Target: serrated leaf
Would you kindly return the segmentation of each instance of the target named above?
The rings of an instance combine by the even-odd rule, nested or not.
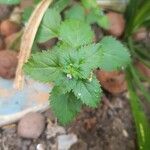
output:
[[[103,58],[102,63],[99,67],[107,71],[117,70],[118,69],[122,67],[126,67],[130,62],[130,55],[126,47],[114,38],[109,36],[108,37],[104,37],[100,42],[100,50],[102,55],[103,53]]]
[[[90,24],[92,24],[96,23],[99,18],[98,15],[95,15],[94,11],[90,11],[87,15],[86,18],[86,22]]]
[[[70,123],[75,117],[80,110],[82,105],[82,103],[78,100],[76,98],[73,94],[74,93],[61,94],[59,88],[60,87],[54,87],[54,89],[52,91],[50,99],[50,105],[52,109],[52,110],[60,122],[60,123],[64,125]]]
[[[45,52],[33,54],[31,58],[29,60],[24,66],[24,71],[25,71],[27,75],[31,76],[33,79],[38,80],[44,82],[51,82],[55,80],[56,80],[61,77],[62,73],[61,68],[59,65],[59,61],[55,51],[47,51]]]
[[[58,36],[58,29],[60,25],[61,21],[61,17],[59,13],[59,12],[54,9],[47,9],[47,10],[43,18],[37,33],[36,38],[37,41],[42,43],[43,42],[44,42],[50,39]]]
[[[91,29],[90,25],[89,25],[84,22],[77,20],[67,20],[63,22],[60,27],[60,33],[59,38],[64,42],[65,42],[74,47],[77,47],[91,43],[93,40],[94,34]]]
[[[65,48],[62,50],[58,50],[60,53],[60,61],[63,67],[63,72],[67,74],[71,74],[69,75],[73,76],[71,77],[76,79],[80,78],[84,79],[88,78],[91,72],[98,67],[101,62],[102,58],[102,55],[100,55],[99,50],[99,45],[97,44],[91,44],[87,46],[83,46],[77,50],[73,48]]]
[[[58,84],[60,86],[61,84],[62,89],[62,93],[64,93],[64,94],[71,91],[71,90],[75,88],[77,81],[77,80],[73,78],[74,79],[69,79],[68,77],[64,75],[62,78],[55,82],[57,86]]]
[[[105,15],[103,15],[99,17],[97,21],[98,25],[105,29],[108,29],[109,28],[109,24],[110,24],[107,16]]]
[[[99,54],[99,45],[97,44],[90,44],[92,45],[82,47],[78,50],[74,49],[74,48],[63,46],[65,47],[56,47],[51,51],[33,54],[29,61],[25,66],[25,70],[27,74],[36,79],[43,82],[50,82],[55,80],[56,85],[57,84],[63,84],[64,88],[64,91],[69,91],[74,88],[75,83],[74,79],[75,80],[80,78],[85,79],[89,77],[91,72],[98,66],[101,61],[101,58]],[[70,76],[71,80],[67,77],[68,76]]]
[[[89,44],[91,45],[81,47],[79,50],[81,56],[85,58],[84,61],[84,63],[80,65],[80,66],[85,73],[88,74],[93,70],[97,68],[98,67],[100,66],[98,65],[102,63],[103,56],[104,55],[100,53],[99,49],[100,45],[98,44]]]
[[[73,90],[74,93],[78,99],[80,99],[82,102],[83,103],[91,107],[97,107],[98,102],[99,103],[101,95],[101,91],[99,82],[97,81],[95,77],[93,77],[93,78],[88,81],[89,80],[85,81],[87,80],[79,80],[76,85],[76,86]]]
[[[77,4],[73,6],[71,8],[65,12],[65,18],[68,19],[76,19],[84,21],[85,19],[85,14],[84,9],[81,5]]]
[[[90,24],[96,23],[101,27],[105,29],[108,29],[109,25],[109,21],[108,18],[103,12],[100,8],[95,8],[97,9],[91,9],[89,13],[88,13],[86,17],[86,21]]]
[[[0,0],[0,4],[4,4],[13,5],[19,4],[21,1],[22,0]]]
[[[69,4],[70,2],[70,0],[56,0],[58,1],[54,1],[51,7],[54,8],[59,12],[63,11]]]

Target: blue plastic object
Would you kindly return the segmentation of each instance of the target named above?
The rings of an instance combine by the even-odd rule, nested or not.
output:
[[[44,84],[34,81],[30,79],[26,79],[25,82],[24,88],[22,90],[18,91],[13,88],[13,80],[8,80],[0,78],[0,126],[16,121],[22,117],[24,115],[29,112],[34,111],[43,111],[48,108],[48,99],[50,90],[52,89],[52,85]]]

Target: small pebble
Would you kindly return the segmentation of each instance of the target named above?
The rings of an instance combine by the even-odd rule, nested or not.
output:
[[[123,34],[125,27],[125,20],[122,14],[121,14],[114,12],[108,12],[107,14],[110,24],[110,28],[109,26],[108,32],[112,35],[117,36],[115,37],[119,37]]]
[[[46,147],[44,147],[46,146],[42,144],[38,144],[36,150],[45,150]]]
[[[4,50],[0,51],[0,76],[4,78],[9,79],[13,78],[15,75],[15,73],[18,61],[17,57],[17,53],[11,50]]]
[[[66,132],[64,128],[56,124],[53,124],[49,119],[46,132],[46,138],[49,139],[55,137],[56,135],[65,134]]]
[[[77,142],[78,140],[76,135],[74,134],[69,134],[67,135],[61,135],[57,137],[58,149],[59,150],[69,150],[71,146]]]
[[[5,20],[1,22],[0,27],[0,31],[2,35],[7,37],[8,36],[9,36],[14,33],[18,32],[20,29],[20,28],[19,24],[16,23],[12,21],[8,20]]]
[[[35,139],[39,137],[42,133],[44,129],[45,125],[45,119],[40,113],[36,113],[32,112],[33,113],[29,113],[22,118],[19,122],[18,127],[18,134],[20,137],[27,138]]]
[[[128,138],[129,137],[128,133],[124,128],[122,132],[124,136],[124,137]]]

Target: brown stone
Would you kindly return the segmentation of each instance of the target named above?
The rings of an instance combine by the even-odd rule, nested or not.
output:
[[[3,50],[1,51],[0,52],[0,75],[1,77],[9,79],[14,77],[15,75],[15,73],[18,61],[17,57],[17,53],[13,51],[9,50]]]
[[[113,12],[108,12],[107,14],[110,24],[110,28],[109,26],[108,32],[112,35],[117,36],[115,37],[119,37],[123,34],[125,27],[125,20],[122,14],[117,13]]]
[[[122,72],[117,71],[109,72],[104,71],[100,70],[97,70],[96,74],[97,76],[98,81],[99,79],[101,86],[102,84],[102,87],[108,91],[113,94],[118,94],[124,92],[127,88],[127,87],[125,79],[125,74]]]
[[[14,33],[18,32],[20,30],[20,26],[16,23],[12,21],[8,20],[4,20],[3,22],[2,20],[0,27],[0,31],[3,36],[9,36]]]
[[[42,133],[45,127],[45,118],[39,113],[38,113],[33,112],[29,113],[22,118],[19,122],[17,131],[19,136],[24,138],[28,138],[35,139],[39,137]]]

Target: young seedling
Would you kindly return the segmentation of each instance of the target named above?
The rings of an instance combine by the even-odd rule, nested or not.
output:
[[[49,9],[46,13],[44,17],[41,25],[37,34],[37,39],[40,41],[45,41],[56,36],[60,41],[50,50],[39,53],[33,54],[27,63],[25,64],[24,69],[26,73],[33,78],[42,82],[49,83],[54,82],[54,87],[51,93],[50,100],[50,105],[53,111],[58,118],[58,119],[62,124],[66,124],[72,121],[72,120],[80,110],[83,104],[84,105],[95,108],[99,103],[102,95],[100,85],[93,72],[98,67],[109,71],[116,70],[120,68],[125,67],[130,61],[130,57],[128,52],[126,48],[118,41],[114,38],[109,36],[105,37],[97,44],[93,43],[94,35],[90,25],[86,22],[78,19],[70,19],[62,21],[59,13],[54,9]]]
[[[100,101],[102,94],[101,90],[100,85],[93,71],[98,68],[109,71],[120,69],[127,66],[130,61],[130,56],[127,49],[118,41],[114,38],[109,36],[104,37],[99,43],[94,43],[94,33],[91,28],[90,24],[95,23],[106,29],[108,26],[107,18],[104,14],[99,8],[95,0],[81,0],[81,3],[75,5],[65,12],[65,19],[63,22],[60,13],[62,10],[60,6],[64,9],[69,0],[59,0],[54,3],[51,8],[47,9],[39,28],[36,37],[35,41],[40,43],[44,42],[53,38],[58,38],[57,44],[51,49],[47,51],[40,52],[33,54],[26,64],[24,65],[24,69],[25,73],[34,79],[46,83],[54,83],[54,86],[49,98],[50,106],[55,114],[59,121],[64,125],[72,121],[80,110],[83,105],[86,105],[93,108],[97,107]],[[17,4],[20,0],[16,0]]]
[[[91,0],[81,0],[81,2],[80,3],[76,3],[72,5],[69,9],[65,11],[65,18],[68,19],[78,19],[88,23],[91,24],[97,23],[99,26],[105,29],[108,29],[109,25],[109,21],[107,17],[104,13],[102,9],[97,5],[97,1],[95,0],[89,1]]]

